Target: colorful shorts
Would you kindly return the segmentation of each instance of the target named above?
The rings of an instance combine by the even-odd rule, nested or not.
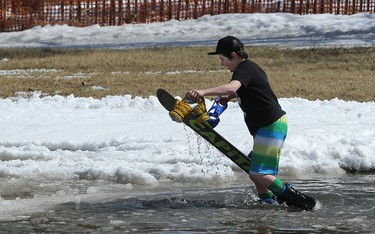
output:
[[[287,119],[285,115],[279,119],[272,124],[261,128],[257,131],[254,137],[254,144],[253,149],[249,156],[251,157],[250,174],[264,174],[277,175],[278,173],[279,161],[281,153],[282,148],[287,134]]]

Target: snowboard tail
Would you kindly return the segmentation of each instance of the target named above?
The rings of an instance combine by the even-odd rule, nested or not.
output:
[[[212,128],[210,124],[206,122],[202,122],[200,123],[196,122],[194,114],[191,113],[183,118],[183,123],[189,127],[195,132],[210,143],[212,145],[247,173],[249,173],[250,159],[239,150],[232,144]],[[163,89],[157,89],[157,96],[159,100],[163,107],[169,111],[173,111],[176,101],[176,100],[173,96]]]

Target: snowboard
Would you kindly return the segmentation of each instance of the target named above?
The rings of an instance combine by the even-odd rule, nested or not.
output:
[[[251,163],[250,159],[239,150],[232,144],[212,128],[210,124],[206,122],[202,122],[200,123],[196,122],[194,113],[191,113],[183,118],[183,123],[193,130],[196,133],[206,140],[217,149],[226,156],[243,170],[247,173],[249,173],[250,162]],[[173,111],[176,101],[176,99],[169,93],[163,89],[157,89],[157,97],[160,102],[165,109],[169,111]]]

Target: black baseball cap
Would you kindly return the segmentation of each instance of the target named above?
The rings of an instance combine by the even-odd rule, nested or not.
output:
[[[238,52],[242,50],[244,50],[244,46],[242,42],[237,38],[232,36],[229,36],[222,38],[218,41],[217,45],[216,50],[215,52],[209,52],[208,55],[215,55],[222,54],[225,56],[230,58],[231,56],[230,57],[231,52]]]

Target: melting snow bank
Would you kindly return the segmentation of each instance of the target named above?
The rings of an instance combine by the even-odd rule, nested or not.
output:
[[[176,181],[201,181],[203,176],[201,172],[206,170],[205,176],[210,180],[218,177],[222,173],[227,175],[233,170],[227,166],[233,166],[228,160],[182,125],[171,122],[166,112],[153,96],[146,99],[128,96],[113,96],[100,99],[55,96],[41,98],[36,94],[31,98],[5,99],[0,101],[0,107],[3,113],[0,124],[0,159],[2,163],[0,173],[1,177],[51,177],[97,179],[109,179],[120,183],[145,184],[152,184],[161,179],[167,178]],[[281,169],[286,173],[293,171],[327,173],[342,166],[359,170],[369,170],[375,168],[375,159],[373,155],[375,144],[374,116],[375,102],[361,103],[338,100],[322,101],[311,101],[296,98],[279,100],[287,112],[289,123],[289,132],[281,162]],[[242,120],[240,109],[236,103],[232,103],[229,109],[222,116],[222,121],[217,130],[247,154],[251,146],[251,139]]]
[[[170,121],[166,111],[162,108],[155,96],[147,98],[124,96],[111,96],[101,99],[54,96],[42,98],[35,94],[32,98],[4,99],[0,101],[0,107],[3,113],[0,122],[0,129],[2,133],[0,137],[0,176],[4,178],[63,179],[71,179],[106,180],[118,183],[148,185],[156,184],[160,180],[166,179],[178,182],[208,182],[225,180],[233,176],[233,170],[239,170],[236,166],[184,126]],[[289,123],[289,131],[280,165],[282,173],[337,173],[341,167],[367,171],[375,168],[375,158],[373,154],[375,147],[375,103],[346,102],[341,100],[319,101],[310,101],[298,98],[279,100],[287,112]],[[236,103],[231,103],[230,107],[222,116],[222,120],[217,130],[246,154],[250,150],[252,141],[242,120],[241,110]]]
[[[337,170],[337,166],[347,169],[352,169],[358,171],[372,171],[375,167],[375,159],[374,155],[375,145],[375,117],[373,114],[375,110],[375,102],[362,103],[350,101],[350,102],[335,99],[328,101],[309,101],[301,99],[289,99],[282,100],[282,104],[287,111],[289,116],[289,133],[284,153],[286,160],[282,160],[281,166],[298,168],[304,170],[320,173],[333,173]]]
[[[352,15],[318,14],[309,14],[303,15],[283,13],[267,14],[225,14],[212,16],[208,15],[203,16],[196,20],[185,20],[181,21],[175,20],[145,24],[129,24],[118,26],[101,27],[97,25],[82,28],[65,25],[47,25],[43,27],[38,26],[31,29],[19,32],[3,33],[0,38],[0,47],[9,48],[39,47],[44,48],[52,47],[103,48],[139,48],[161,46],[181,46],[216,45],[217,39],[227,35],[235,35],[246,44],[253,45],[278,45],[295,47],[350,46],[374,46],[375,15],[368,13],[360,13]]]

